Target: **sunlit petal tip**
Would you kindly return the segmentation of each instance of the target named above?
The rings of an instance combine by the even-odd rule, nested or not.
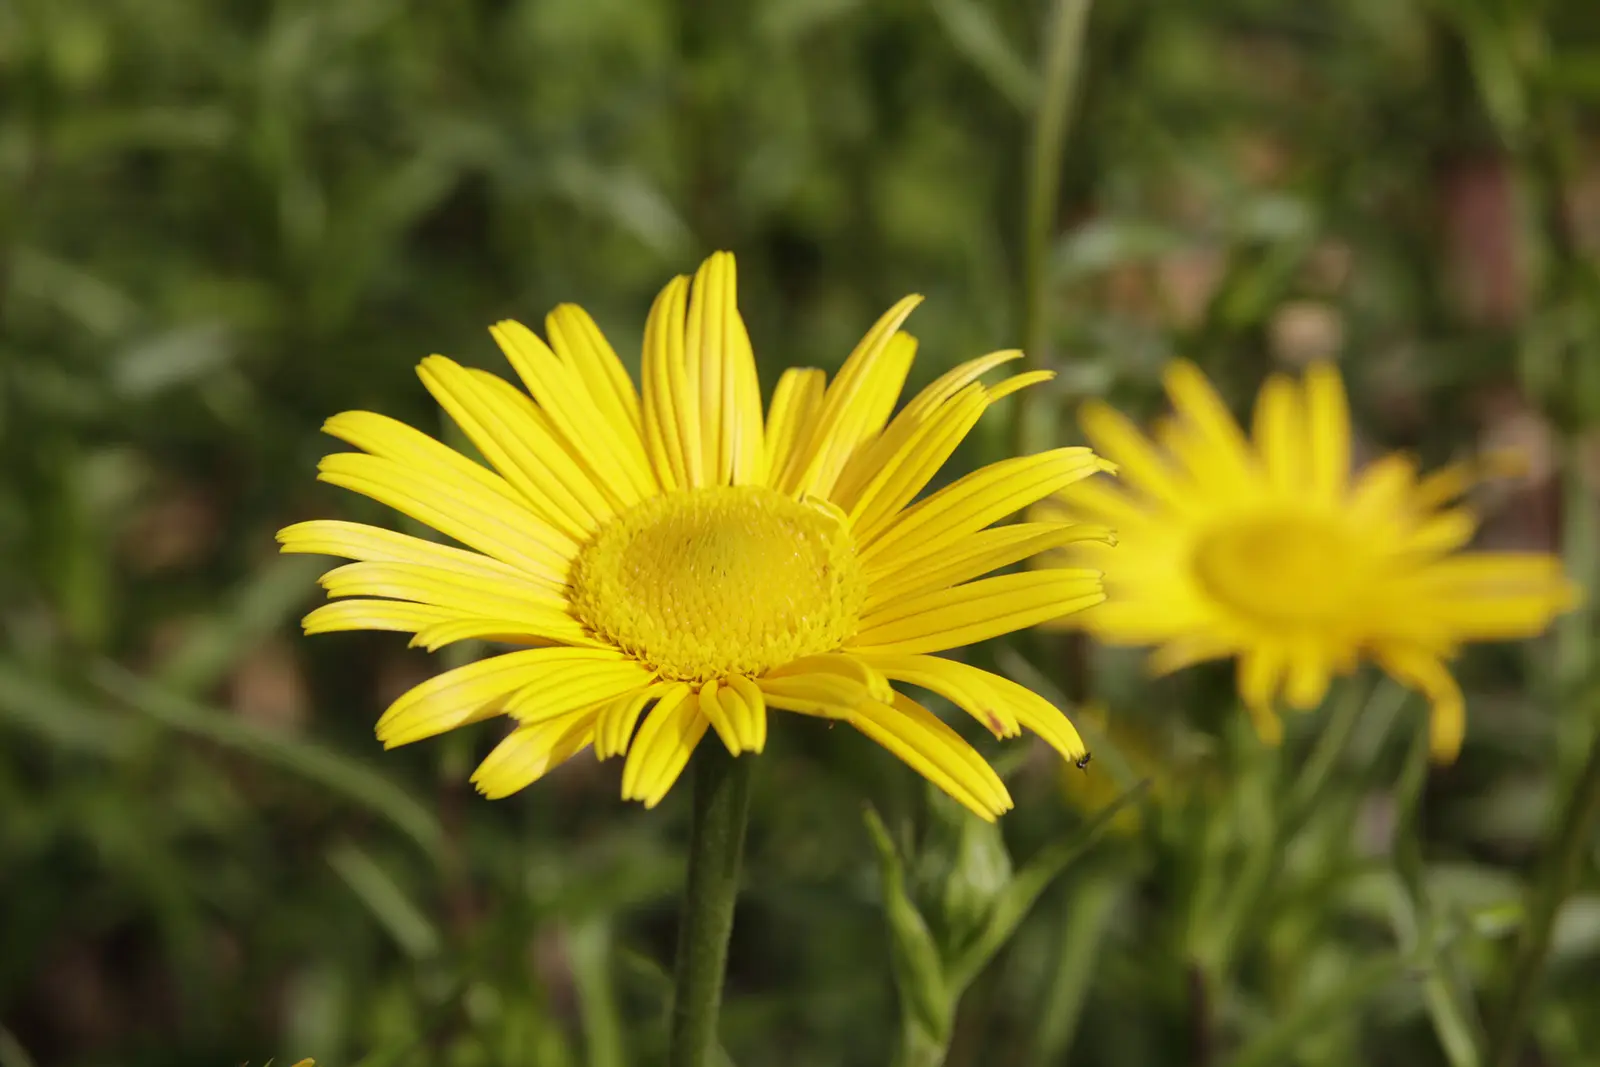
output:
[[[1046,383],[1056,378],[1057,372],[1050,370],[1038,370],[1018,374],[986,389],[990,402],[997,402],[1021,390]]]
[[[1532,467],[1531,458],[1524,448],[1503,447],[1486,450],[1480,458],[1479,465],[1482,480],[1516,480],[1528,477]]]
[[[1279,747],[1283,739],[1283,729],[1281,717],[1272,706],[1264,704],[1247,703],[1246,707],[1250,715],[1252,723],[1262,743],[1270,747]]]

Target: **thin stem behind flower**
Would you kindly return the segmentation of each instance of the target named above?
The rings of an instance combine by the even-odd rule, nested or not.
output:
[[[717,1027],[727,955],[740,874],[754,757],[734,758],[720,745],[705,745],[694,754],[693,807],[687,872],[676,953],[668,1055],[668,1067],[706,1067],[717,1044]]]

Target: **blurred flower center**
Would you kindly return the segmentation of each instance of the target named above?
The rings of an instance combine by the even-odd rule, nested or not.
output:
[[[1363,590],[1366,553],[1337,523],[1309,516],[1277,515],[1242,520],[1202,537],[1191,560],[1196,579],[1211,596],[1257,622],[1270,625],[1324,624],[1344,618]]]
[[[572,604],[580,619],[597,633],[656,669],[664,678],[697,681],[736,675],[754,676],[800,657],[836,649],[855,632],[866,587],[849,532],[836,515],[764,487],[729,486],[672,493],[648,499],[608,524],[580,553],[571,572]]]

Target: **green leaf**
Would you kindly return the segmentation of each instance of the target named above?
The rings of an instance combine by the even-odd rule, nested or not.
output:
[[[437,928],[410,899],[390,874],[368,853],[351,842],[342,842],[329,849],[326,860],[403,950],[414,960],[426,960],[438,956],[441,941]]]
[[[878,854],[883,891],[883,902],[891,937],[891,951],[894,974],[908,1022],[913,1022],[941,1045],[947,1043],[953,1019],[953,1005],[937,946],[925,920],[907,893],[902,862],[887,829],[875,809],[869,806],[864,811],[865,823]]]
[[[1280,1067],[1289,1062],[1292,1053],[1300,1041],[1325,1027],[1347,1018],[1359,1007],[1383,993],[1389,985],[1406,971],[1412,960],[1402,954],[1391,954],[1358,967],[1342,982],[1324,996],[1306,1001],[1285,1014],[1249,1043],[1228,1063],[1226,1067]]]
[[[607,918],[597,916],[572,924],[568,929],[566,941],[575,994],[577,999],[588,1067],[623,1067],[628,1062],[622,1021],[612,982],[612,926]]]
[[[63,691],[54,684],[13,664],[0,662],[0,719],[39,735],[58,747],[110,758],[128,757],[139,749],[141,732],[136,725],[102,708],[94,706]]]
[[[932,0],[931,6],[952,45],[988,79],[997,91],[1022,112],[1030,112],[1039,92],[1039,78],[1027,62],[1012,46],[995,20],[992,9],[969,0]]]
[[[363,764],[299,738],[265,728],[220,711],[202,706],[161,688],[110,662],[99,662],[89,669],[90,682],[166,727],[288,771],[379,814],[409,836],[432,857],[438,856],[445,835],[437,819],[394,782]]]
[[[1012,935],[1050,884],[1098,840],[1117,813],[1144,793],[1149,784],[1147,779],[1128,790],[1071,834],[1047,846],[1019,871],[1004,892],[999,895],[984,930],[948,967],[949,987],[958,993],[971,983]]]

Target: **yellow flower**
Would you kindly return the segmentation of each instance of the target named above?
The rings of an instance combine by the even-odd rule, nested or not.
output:
[[[1031,728],[1070,760],[1083,754],[1081,738],[1056,708],[1019,684],[933,654],[1085,608],[1104,599],[1098,572],[1074,567],[982,576],[1068,542],[1107,536],[1106,530],[1063,522],[993,524],[1108,466],[1087,448],[1066,448],[992,464],[912,503],[992,402],[1049,376],[1026,372],[987,387],[978,378],[1020,354],[1003,351],[957,366],[890,418],[917,347],[899,328],[920,298],[898,302],[862,340],[830,385],[818,369],[789,369],[779,380],[764,420],[751,344],[737,308],[734,257],[721,252],[662,290],[645,325],[641,395],[590,317],[567,304],[546,317],[548,344],[521,324],[503,321],[490,330],[528,391],[436,355],[420,363],[421,380],[488,462],[488,468],[405,425],[369,411],[335,415],[323,429],[360,450],[325,457],[319,478],[376,499],[460,542],[462,549],[346,521],[307,521],[279,532],[284,550],[352,558],[321,579],[333,601],[305,617],[307,633],[357,629],[408,631],[427,650],[472,637],[527,647],[440,674],[398,698],[377,723],[378,738],[392,747],[502,714],[518,723],[472,776],[485,795],[503,798],[593,743],[598,758],[626,754],[622,795],[655,806],[673,784],[709,726],[733,754],[763,750],[771,707],[849,723],[986,819],[1012,806],[998,775],[954,730],[889,683],[917,685],[951,700],[1000,738]]]
[[[1454,759],[1464,734],[1464,701],[1446,663],[1466,641],[1522,638],[1536,634],[1576,602],[1576,590],[1549,553],[1461,552],[1477,530],[1474,515],[1455,503],[1471,484],[1472,474],[1457,465],[1420,479],[1411,459],[1389,454],[1351,478],[1349,412],[1340,376],[1330,364],[1311,367],[1300,384],[1278,374],[1265,383],[1256,402],[1252,440],[1247,439],[1201,372],[1186,362],[1173,363],[1164,380],[1175,411],[1153,444],[1108,405],[1090,403],[1080,417],[1092,445],[1122,466],[1126,489],[1096,480],[1071,487],[1036,512],[1037,518],[1082,518],[1111,525],[1119,538],[1115,565],[1106,575],[1108,601],[1078,617],[1082,626],[1107,643],[1157,646],[1150,663],[1162,673],[1213,658],[1238,656],[1237,689],[1265,740],[1277,741],[1282,727],[1273,708],[1279,696],[1300,710],[1320,704],[1332,675],[1350,672],[1365,657],[1432,701],[1431,748],[1439,760]]]

